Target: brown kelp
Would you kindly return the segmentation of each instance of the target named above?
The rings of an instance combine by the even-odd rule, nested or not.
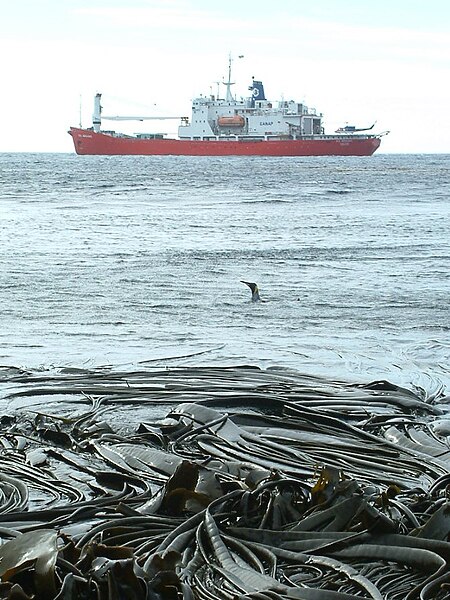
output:
[[[238,597],[257,600],[302,599],[445,599],[450,592],[450,449],[448,445],[444,390],[429,397],[424,390],[402,388],[383,381],[355,384],[309,377],[290,370],[243,367],[182,367],[162,370],[64,369],[34,372],[7,367],[0,369],[3,407],[0,426],[0,599],[172,599],[232,600]]]

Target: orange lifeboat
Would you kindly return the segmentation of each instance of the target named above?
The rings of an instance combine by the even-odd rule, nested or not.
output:
[[[245,121],[244,117],[237,115],[233,116],[225,116],[219,117],[217,122],[218,122],[219,127],[242,127],[245,125]]]

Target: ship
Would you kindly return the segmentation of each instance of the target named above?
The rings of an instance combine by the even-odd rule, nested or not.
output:
[[[248,97],[238,99],[231,94],[231,58],[228,69],[228,80],[222,82],[227,88],[223,98],[212,94],[193,98],[191,117],[165,116],[103,116],[101,103],[102,93],[95,94],[92,127],[70,127],[69,132],[73,139],[75,152],[80,155],[149,155],[212,156],[370,156],[379,148],[382,137],[390,132],[368,133],[373,128],[358,128],[354,126],[343,126],[331,134],[325,134],[322,114],[300,102],[282,99],[276,104],[266,99],[263,81],[252,78]],[[135,121],[179,119],[178,137],[171,138],[161,133],[139,133],[132,135],[102,129],[102,119],[114,121]]]

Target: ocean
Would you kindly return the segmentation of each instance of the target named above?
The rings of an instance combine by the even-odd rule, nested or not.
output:
[[[450,420],[449,256],[450,166],[449,156],[375,156],[368,158],[283,158],[79,157],[73,154],[0,154],[0,560],[3,597],[76,598],[195,599],[335,597],[400,600],[416,597],[448,600]],[[263,303],[251,303],[251,291],[241,280],[258,283]]]
[[[449,389],[450,381],[450,248],[450,164],[449,155],[379,155],[368,157],[319,157],[297,158],[233,157],[80,157],[73,154],[0,154],[0,364],[39,370],[72,366],[93,369],[107,365],[124,370],[136,365],[167,367],[195,365],[236,365],[279,366],[334,381],[368,382],[381,379],[412,388],[421,388],[429,397]],[[240,280],[258,283],[264,303],[252,304],[250,291]]]

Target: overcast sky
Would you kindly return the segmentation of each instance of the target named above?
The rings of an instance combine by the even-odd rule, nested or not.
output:
[[[70,125],[90,126],[94,94],[102,91],[104,114],[189,115],[192,97],[216,92],[218,83],[227,75],[228,57],[233,57],[233,91],[239,97],[246,94],[252,76],[263,81],[269,100],[296,99],[323,113],[328,134],[344,124],[367,126],[376,121],[376,131],[390,130],[379,151],[410,153],[450,153],[450,5],[447,0],[254,0],[43,0],[0,0],[0,41],[2,84],[0,98],[1,131],[0,151],[73,152],[72,140],[66,131]],[[175,132],[176,122],[144,124],[145,131]],[[139,131],[140,124],[105,123],[103,127],[132,132]]]

